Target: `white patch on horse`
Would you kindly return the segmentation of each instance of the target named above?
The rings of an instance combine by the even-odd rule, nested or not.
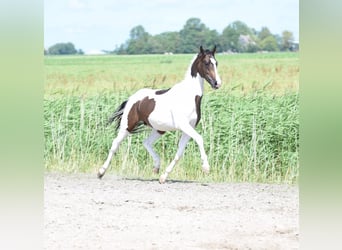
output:
[[[214,67],[214,69],[216,77],[217,84],[218,88],[220,87],[222,83],[221,84],[221,79],[218,73],[217,68],[217,62],[214,58],[210,58],[211,61]]]

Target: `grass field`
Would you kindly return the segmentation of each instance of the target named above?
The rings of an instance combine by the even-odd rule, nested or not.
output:
[[[251,54],[217,55],[219,73],[223,82],[223,87],[215,91],[206,86],[205,93],[202,103],[202,120],[196,129],[202,134],[211,167],[211,175],[202,175],[200,158],[197,145],[192,141],[188,145],[184,156],[169,177],[176,179],[210,181],[246,181],[295,183],[298,178],[299,116],[298,98],[299,78],[299,59],[297,53],[268,53],[266,54]],[[107,119],[121,102],[141,87],[167,88],[182,80],[193,55],[145,55],[143,56],[71,56],[45,57],[45,65],[46,71],[44,104],[45,162],[46,169],[69,172],[96,172],[106,158],[112,140],[115,136],[114,126],[106,126]],[[152,173],[152,160],[143,147],[141,143],[149,131],[148,130],[130,137],[122,144],[111,165],[111,171],[130,177],[157,178]],[[156,143],[155,148],[162,158],[162,171],[172,159],[177,149],[177,145],[180,133],[167,133]]]

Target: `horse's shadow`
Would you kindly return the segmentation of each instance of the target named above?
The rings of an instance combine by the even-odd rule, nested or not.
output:
[[[147,182],[155,182],[159,183],[159,179],[157,178],[147,178],[131,177],[123,177],[122,180],[134,181]],[[197,184],[206,185],[205,183],[201,183],[196,181],[184,180],[171,179],[167,179],[165,183],[163,184],[174,184],[178,183],[191,184]]]

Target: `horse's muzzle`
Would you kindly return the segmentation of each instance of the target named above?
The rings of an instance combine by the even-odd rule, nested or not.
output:
[[[221,85],[221,83],[217,83],[219,82],[215,79],[215,80],[208,75],[207,74],[207,78],[206,79],[210,85],[213,89],[218,89]]]
[[[219,83],[215,80],[213,84],[211,84],[211,85],[213,89],[217,89],[221,87],[221,83]]]

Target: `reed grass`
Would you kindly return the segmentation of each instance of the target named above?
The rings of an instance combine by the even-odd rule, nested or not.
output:
[[[211,172],[209,176],[202,175],[199,151],[197,146],[192,140],[188,145],[184,156],[172,173],[172,177],[191,180],[235,181],[278,182],[296,182],[298,177],[298,143],[299,137],[298,126],[298,97],[295,93],[282,96],[249,95],[240,97],[215,93],[203,97],[202,112],[202,119],[196,130],[202,134],[211,167]],[[119,95],[111,93],[104,93],[100,96],[90,98],[70,96],[64,98],[48,99],[44,101],[45,160],[47,170],[51,169],[69,172],[83,172],[87,171],[96,172],[106,158],[112,139],[116,136],[115,125],[106,126],[108,117],[123,100],[128,97],[128,93]],[[152,160],[142,145],[143,139],[147,137],[150,130],[131,136],[123,142],[112,162],[112,170],[120,174],[128,176],[138,176],[142,178],[153,178],[152,171]],[[173,158],[176,151],[180,133],[168,132],[155,145],[156,151],[160,154],[162,161],[162,171]]]

